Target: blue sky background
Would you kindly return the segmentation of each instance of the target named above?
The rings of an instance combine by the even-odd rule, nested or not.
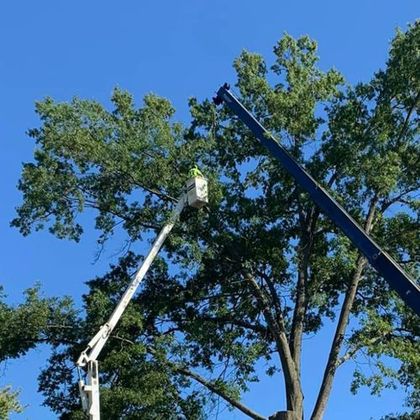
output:
[[[419,2],[412,0],[295,1],[206,0],[88,1],[17,0],[0,2],[0,137],[1,143],[0,170],[0,284],[4,285],[10,304],[22,300],[22,291],[40,280],[47,296],[70,294],[78,303],[85,289],[84,281],[104,272],[122,244],[116,241],[109,244],[99,263],[93,264],[96,250],[95,233],[89,230],[80,244],[61,241],[42,231],[24,239],[16,230],[9,229],[9,221],[14,217],[14,207],[22,200],[16,188],[22,163],[31,159],[35,145],[25,134],[26,129],[39,125],[34,109],[34,102],[47,96],[66,102],[74,96],[94,99],[108,104],[113,87],[118,86],[132,92],[139,104],[146,93],[153,92],[170,99],[176,108],[178,119],[188,122],[187,98],[195,96],[201,99],[211,96],[224,81],[234,82],[233,59],[244,49],[259,52],[272,62],[272,47],[285,31],[295,36],[307,34],[319,42],[320,68],[336,67],[351,83],[368,80],[376,69],[384,66],[390,41],[397,26],[404,28],[419,15]],[[402,409],[403,395],[401,391],[386,391],[381,398],[371,397],[365,389],[355,397],[349,393],[352,365],[341,369],[336,377],[326,419],[367,419]],[[16,419],[55,419],[54,415],[41,405],[42,397],[36,393],[38,374],[48,355],[48,348],[39,348],[21,359],[0,365],[0,386],[9,383],[21,389],[21,401],[28,406]],[[307,340],[304,352],[304,382],[306,410],[310,412],[319,384],[332,332],[331,326],[318,336]],[[284,400],[280,377],[257,383],[244,398],[245,403],[266,416],[283,407]],[[244,419],[240,413],[223,411],[218,419]]]

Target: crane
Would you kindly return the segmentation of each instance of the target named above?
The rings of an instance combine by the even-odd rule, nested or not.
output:
[[[226,82],[218,91],[213,99],[216,105],[225,104],[251,131],[259,141],[282,165],[298,184],[302,188],[309,194],[311,198],[320,208],[344,233],[377,271],[399,295],[404,302],[416,313],[420,316],[420,288],[410,276],[402,270],[400,266],[367,234],[335,199],[300,165],[286,149],[279,144],[269,131],[265,129],[234,95],[231,91],[229,86]]]
[[[191,177],[186,183],[184,190],[180,196],[167,222],[163,227],[151,247],[146,257],[141,265],[106,323],[101,326],[99,330],[89,342],[86,348],[80,355],[76,363],[79,374],[79,379],[78,383],[82,406],[89,416],[89,420],[100,420],[100,401],[99,380],[98,357],[114,329],[162,246],[178,219],[182,211],[186,205],[197,208],[203,207],[208,201],[207,181],[201,174],[196,166],[193,171],[190,171]]]

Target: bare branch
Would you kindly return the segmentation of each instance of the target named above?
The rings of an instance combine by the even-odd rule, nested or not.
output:
[[[207,388],[211,391],[218,395],[230,404],[251,418],[257,420],[265,420],[266,418],[250,409],[240,402],[233,398],[212,382],[206,379],[197,373],[190,370],[186,368],[181,366],[177,366],[176,364],[170,363],[170,365],[174,371],[178,372],[195,380]]]

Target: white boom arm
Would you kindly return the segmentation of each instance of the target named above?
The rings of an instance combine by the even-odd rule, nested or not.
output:
[[[183,209],[187,204],[198,208],[207,203],[207,181],[201,177],[194,177],[187,182],[187,191],[181,195],[173,211],[167,224],[163,227],[142,264],[107,322],[103,325],[95,336],[91,339],[86,348],[81,354],[76,364],[79,369],[79,389],[83,408],[88,413],[91,420],[100,420],[100,414],[98,363],[97,358],[133,296],[163,244],[179,217]],[[86,383],[82,376],[81,367],[87,367]]]

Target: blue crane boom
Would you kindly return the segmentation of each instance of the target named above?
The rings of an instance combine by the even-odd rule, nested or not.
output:
[[[292,156],[287,150],[278,143],[270,133],[256,119],[231,92],[228,84],[224,84],[217,92],[214,102],[218,105],[223,103],[248,127],[263,146],[265,146],[295,180],[299,186],[305,190],[319,207],[344,233],[377,271],[399,295],[403,301],[420,316],[420,287],[402,269],[355,221],[334,199]]]

